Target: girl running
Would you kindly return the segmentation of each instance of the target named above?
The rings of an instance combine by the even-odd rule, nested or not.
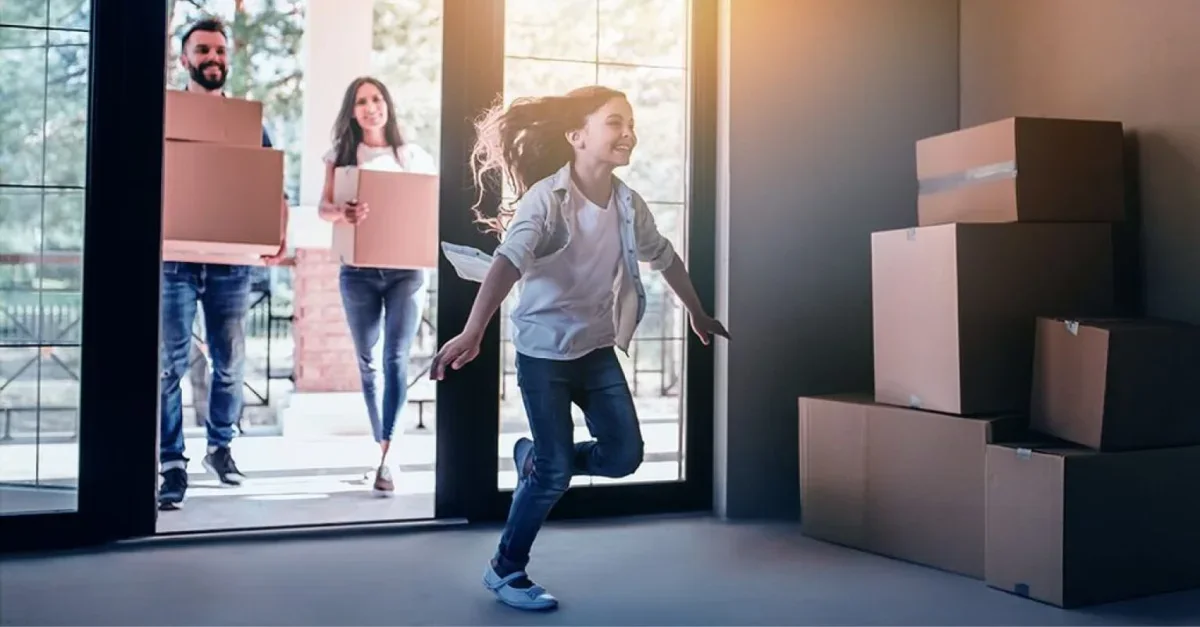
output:
[[[614,169],[628,164],[637,142],[632,108],[623,92],[592,85],[558,97],[519,98],[507,108],[498,106],[480,118],[471,164],[481,200],[485,185],[506,182],[516,194],[515,209],[505,206],[492,218],[474,208],[477,220],[502,237],[462,333],[445,343],[434,359],[430,376],[440,381],[449,367],[458,371],[477,356],[484,329],[516,283],[521,282],[519,301],[512,314],[519,384],[533,439],[520,438],[513,450],[519,480],[497,552],[484,572],[484,585],[511,607],[534,610],[556,608],[558,600],[526,575],[530,549],[549,512],[569,486],[572,475],[625,477],[640,467],[644,449],[634,402],[614,347],[626,352],[647,305],[638,262],[660,272],[690,314],[691,328],[707,346],[714,335],[729,338],[724,326],[704,311],[683,262],[659,231],[644,199],[613,175]],[[581,407],[594,440],[574,443],[571,404]]]

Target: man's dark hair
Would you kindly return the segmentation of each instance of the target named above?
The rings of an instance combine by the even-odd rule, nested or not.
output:
[[[228,34],[225,24],[220,18],[214,17],[206,17],[195,22],[188,27],[181,36],[181,52],[186,51],[186,45],[192,34],[199,31],[219,33],[228,40]]]

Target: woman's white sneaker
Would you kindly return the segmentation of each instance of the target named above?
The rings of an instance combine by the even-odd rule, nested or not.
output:
[[[373,486],[373,492],[376,496],[385,497],[389,497],[393,495],[395,490],[395,486],[391,471],[386,465],[381,465],[376,471]]]
[[[489,564],[484,573],[483,584],[496,595],[498,600],[514,608],[524,610],[548,610],[556,608],[558,604],[557,599],[542,587],[532,582],[524,571],[518,571],[501,578],[493,567]]]

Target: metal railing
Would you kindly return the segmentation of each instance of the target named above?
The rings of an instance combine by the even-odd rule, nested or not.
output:
[[[2,402],[4,391],[36,367],[42,358],[57,367],[54,373],[38,372],[39,386],[46,380],[78,380],[78,355],[70,352],[80,347],[81,300],[79,290],[23,288],[0,288],[0,347],[37,349],[14,359],[14,352],[4,351],[10,358],[0,360],[0,443],[18,441],[25,430],[17,424],[20,414],[34,412],[41,441],[71,441],[78,435],[78,413],[74,403],[49,399],[37,393],[31,399]],[[255,346],[247,351],[247,371],[243,412],[238,428],[243,433],[275,434],[281,429],[274,412],[268,411],[266,420],[255,426],[244,425],[245,412],[271,408],[271,381],[294,380],[294,360],[291,350],[280,350],[292,341],[293,318],[290,295],[291,268],[273,268],[271,278],[255,282],[245,324],[247,341]],[[648,309],[630,350],[630,385],[635,396],[642,392],[643,375],[657,375],[653,393],[666,397],[679,395],[682,376],[682,345],[687,333],[681,326],[678,306],[665,289],[648,289]],[[431,273],[426,292],[427,303],[409,358],[416,371],[407,382],[410,390],[427,375],[437,348],[437,280]],[[509,378],[516,374],[507,306],[502,315],[502,355],[501,400],[507,399]],[[433,398],[411,398],[418,429],[424,429]],[[42,414],[62,414],[51,429],[42,429]],[[203,344],[202,323],[198,320],[192,337],[197,344]],[[201,352],[193,350],[192,366],[200,366]],[[202,413],[188,429],[203,427]],[[194,411],[194,401],[187,406]]]

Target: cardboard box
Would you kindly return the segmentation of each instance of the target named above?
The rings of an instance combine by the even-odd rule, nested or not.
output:
[[[808,536],[982,579],[984,571],[984,514],[985,446],[990,442],[1022,436],[1027,421],[1021,416],[966,418],[877,404],[866,394],[799,399],[802,530]]]
[[[1200,586],[1200,508],[1196,507],[1195,491],[1200,483],[1200,446],[1111,453],[1102,453],[1080,448],[1039,448],[1035,445],[1002,444],[988,446],[987,468],[986,582],[993,587],[1062,607],[1076,607],[1186,589]]]
[[[953,224],[874,233],[872,237],[872,272],[875,390],[878,401],[956,414],[1028,411],[1037,316],[1110,316],[1113,306],[1113,265],[1111,224]]]
[[[166,95],[164,117],[164,136],[166,140],[203,142],[248,147],[262,147],[263,127],[263,106],[261,102],[174,90],[167,90]]]
[[[338,222],[333,227],[332,250],[345,264],[362,267],[410,269],[436,268],[438,264],[439,220],[439,178],[433,175],[371,170],[353,167],[335,169],[334,201],[339,203],[354,200],[369,204],[368,217],[359,226]]]
[[[1099,222],[1124,220],[1124,131],[1121,122],[1071,120],[1046,118],[1010,118],[918,141],[916,145],[917,172],[919,181],[918,222],[920,226],[956,222]]]
[[[239,147],[204,143],[167,141],[164,149],[163,258],[172,261],[192,261],[198,255],[228,258],[231,264],[241,257],[245,264],[254,264],[259,256],[276,254],[283,244],[285,219],[283,212],[283,153],[272,149]]]
[[[1141,319],[1067,321],[1042,317],[1038,322],[1031,406],[1031,428],[1093,449],[1110,451],[1200,444],[1200,403],[1196,398],[1196,386],[1200,384],[1200,326],[1182,323]]]

